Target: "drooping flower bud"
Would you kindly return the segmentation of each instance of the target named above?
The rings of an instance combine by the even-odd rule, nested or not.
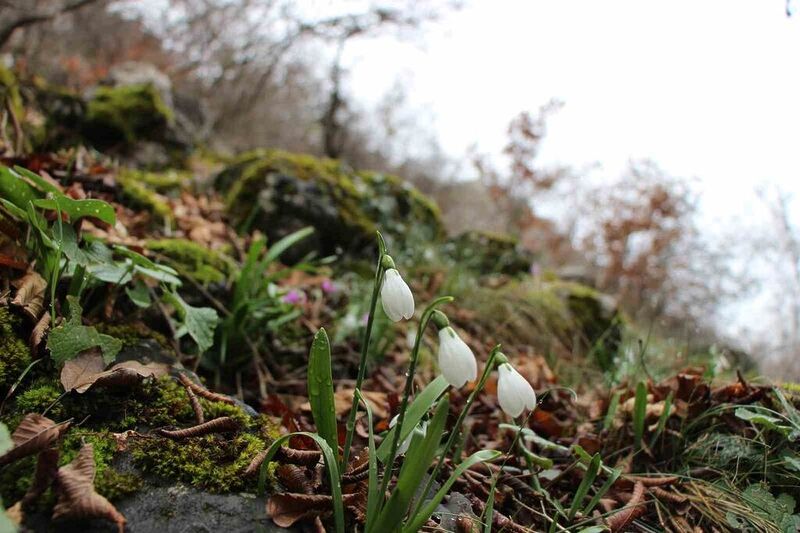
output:
[[[534,409],[536,405],[536,396],[532,386],[521,374],[508,363],[503,363],[498,368],[499,375],[498,379],[497,392],[499,404],[503,411],[512,417],[517,417],[526,409]]]
[[[402,278],[397,270],[393,268],[388,268],[385,273],[380,295],[383,308],[386,314],[392,321],[397,322],[403,319],[408,319],[413,316],[415,308],[414,299],[410,289]]]
[[[456,388],[462,387],[469,381],[474,381],[477,376],[477,363],[473,353],[463,340],[459,337],[453,328],[448,326],[439,330],[439,344],[438,359],[440,370],[449,384]]]

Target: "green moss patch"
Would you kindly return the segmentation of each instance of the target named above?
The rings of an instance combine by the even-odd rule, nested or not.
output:
[[[87,111],[84,132],[88,139],[99,147],[108,147],[123,143],[131,144],[138,140],[158,140],[162,138],[165,129],[173,120],[172,112],[164,103],[156,89],[151,84],[114,87],[99,87],[87,104]]]
[[[25,369],[32,361],[30,350],[26,341],[18,333],[22,320],[10,312],[8,308],[0,307],[0,394],[5,395],[5,391],[17,380]]]
[[[147,250],[156,254],[158,258],[178,271],[181,275],[190,277],[199,283],[205,285],[213,283],[225,283],[232,277],[237,270],[237,265],[231,258],[218,251],[207,248],[187,239],[160,239],[147,241],[145,246]]]

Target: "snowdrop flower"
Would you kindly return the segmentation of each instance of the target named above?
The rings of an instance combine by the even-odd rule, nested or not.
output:
[[[415,432],[420,432],[424,438],[427,432],[427,421],[423,421],[407,436],[405,440],[398,445],[397,454],[403,454],[407,451],[409,447]],[[390,422],[389,427],[392,428],[396,425],[399,415],[395,415],[395,416]]]
[[[414,299],[410,289],[402,278],[397,270],[393,268],[388,268],[385,272],[380,295],[383,308],[388,317],[395,322],[413,317],[415,308]]]
[[[504,363],[499,366],[498,371],[499,375],[497,389],[498,401],[503,411],[512,417],[518,417],[526,408],[534,409],[536,405],[536,397],[533,389],[530,383],[515,369],[508,363]]]
[[[448,326],[439,330],[439,343],[438,360],[441,371],[448,383],[455,388],[463,387],[468,381],[474,381],[477,376],[477,364],[473,353],[463,340],[459,337],[453,328]]]

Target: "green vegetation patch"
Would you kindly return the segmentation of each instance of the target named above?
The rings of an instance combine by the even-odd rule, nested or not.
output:
[[[4,393],[20,376],[25,369],[32,361],[29,347],[26,341],[17,333],[21,325],[21,319],[10,312],[8,308],[0,307],[0,391]]]
[[[380,228],[389,241],[397,243],[399,248],[409,247],[415,242],[440,241],[445,233],[436,204],[398,177],[372,172],[354,171],[339,161],[274,150],[258,150],[242,155],[216,177],[216,186],[225,193],[228,210],[235,225],[242,231],[259,228],[273,241],[299,228],[310,225],[316,228],[314,237],[305,241],[304,245],[328,255],[340,248],[352,252],[360,252],[373,243],[375,230]]]
[[[85,136],[99,147],[109,147],[121,143],[131,144],[138,140],[156,140],[161,138],[165,127],[173,121],[172,112],[164,103],[157,90],[151,84],[114,87],[99,87],[87,104],[87,112],[84,126]]]
[[[221,252],[207,248],[187,239],[168,239],[150,240],[146,242],[146,249],[158,255],[159,260],[174,268],[183,276],[190,277],[199,283],[205,285],[213,283],[226,283],[236,272],[238,268],[234,260]]]

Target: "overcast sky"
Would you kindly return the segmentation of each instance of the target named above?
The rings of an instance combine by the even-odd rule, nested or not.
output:
[[[409,104],[431,111],[440,143],[454,157],[462,156],[470,145],[477,144],[482,151],[500,151],[508,122],[520,110],[535,110],[553,97],[566,105],[551,119],[541,161],[582,168],[599,162],[601,174],[614,175],[632,158],[651,158],[671,174],[698,177],[707,216],[739,215],[755,201],[754,186],[770,181],[800,191],[800,14],[787,19],[784,0],[561,1],[555,0],[471,1],[462,9],[448,15],[425,34],[423,46],[391,40],[355,42],[348,51],[352,88],[359,97],[377,99],[399,78],[408,84]]]
[[[419,43],[401,43],[392,37],[352,43],[347,52],[351,88],[359,99],[377,101],[399,78],[407,85],[409,105],[420,110],[420,117],[430,116],[439,141],[451,157],[462,158],[469,147],[476,144],[481,152],[500,152],[509,120],[522,110],[534,111],[553,97],[565,105],[551,120],[540,159],[544,164],[561,164],[580,169],[592,168],[593,179],[614,179],[631,159],[650,158],[670,174],[696,179],[695,185],[701,196],[701,225],[707,232],[740,230],[766,216],[763,203],[755,193],[756,188],[771,183],[795,194],[794,206],[800,206],[800,13],[787,18],[784,0],[682,0],[660,1],[466,0],[465,7],[432,26]],[[732,333],[742,327],[770,327],[763,317],[773,303],[764,291],[727,309],[724,328]]]

